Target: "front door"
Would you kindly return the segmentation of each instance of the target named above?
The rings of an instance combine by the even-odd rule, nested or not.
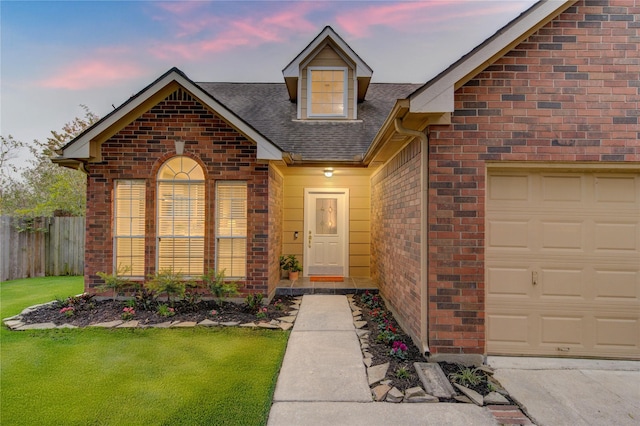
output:
[[[348,276],[348,189],[327,188],[329,189],[305,189],[304,261],[303,270],[303,276],[323,275],[328,276]]]

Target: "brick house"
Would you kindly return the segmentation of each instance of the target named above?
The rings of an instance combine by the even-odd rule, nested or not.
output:
[[[499,354],[640,358],[640,17],[638,0],[541,1],[431,80],[419,85],[370,82],[373,70],[328,26],[283,69],[284,83],[195,83],[174,67],[63,148],[54,162],[86,171],[88,180],[85,276],[86,291],[96,291],[98,271],[115,271],[119,265],[129,265],[128,275],[140,279],[168,266],[194,276],[212,267],[241,282],[243,292],[273,295],[279,280],[279,255],[294,253],[304,262],[303,275],[336,275],[371,278],[406,331],[420,348],[433,356]]]

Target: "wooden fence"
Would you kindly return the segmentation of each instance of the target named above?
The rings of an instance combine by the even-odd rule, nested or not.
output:
[[[41,276],[74,275],[83,275],[84,261],[84,244],[85,222],[83,217],[64,217],[38,218],[31,220],[27,220],[4,216],[0,216],[0,281]]]

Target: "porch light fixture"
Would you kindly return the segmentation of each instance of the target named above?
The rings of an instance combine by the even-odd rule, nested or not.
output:
[[[174,140],[175,146],[175,150],[177,155],[183,155],[185,143],[185,141],[179,138],[178,138]]]
[[[324,173],[325,177],[330,178],[333,176],[333,170],[330,168],[328,168],[324,170]]]

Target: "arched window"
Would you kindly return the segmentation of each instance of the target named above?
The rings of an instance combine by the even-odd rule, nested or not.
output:
[[[176,156],[166,161],[161,167],[158,173],[157,210],[157,271],[169,269],[187,276],[201,275],[204,271],[205,200],[205,193],[204,172],[201,166],[191,158],[183,156]]]

